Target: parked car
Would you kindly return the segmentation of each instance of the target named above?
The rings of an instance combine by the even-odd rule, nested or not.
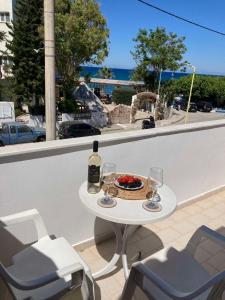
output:
[[[180,110],[180,105],[181,107],[180,102],[174,101],[173,106],[174,109],[179,110]]]
[[[189,112],[197,112],[197,107],[196,103],[192,102],[190,103]],[[182,103],[181,103],[180,107],[182,110],[186,111],[187,109],[188,102],[184,102]]]
[[[201,101],[197,103],[197,107],[198,111],[205,112],[211,112],[211,111],[213,108],[211,103],[205,101]]]
[[[0,146],[1,146],[24,143],[35,142],[41,142],[46,140],[46,134],[45,129],[41,128],[36,128],[30,127],[22,123],[16,122],[10,122],[8,123],[2,123],[2,127],[0,131]]]
[[[150,120],[143,120],[142,123],[142,129],[146,129],[155,128],[155,121],[153,117],[151,115],[149,119]]]
[[[100,135],[101,133],[102,132],[98,129],[88,124],[84,123],[76,123],[69,121],[65,122],[63,122],[60,124],[58,134],[60,139],[74,138],[79,137],[89,136],[96,135]]]

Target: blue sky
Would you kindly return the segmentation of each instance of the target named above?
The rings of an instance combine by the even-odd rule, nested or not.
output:
[[[191,64],[195,65],[200,73],[225,74],[225,36],[222,36],[214,34],[166,15],[142,4],[135,0],[97,0],[100,4],[100,8],[107,21],[110,32],[110,51],[109,56],[105,61],[103,65],[116,68],[133,68],[135,64],[130,53],[134,46],[133,38],[136,36],[139,29],[144,28],[154,29],[158,26],[165,27],[168,31],[173,32],[186,37],[185,43],[188,49],[185,55],[185,59],[189,61]],[[189,1],[173,0],[166,1],[160,0],[148,0],[152,4],[206,26],[214,28],[219,31],[225,32],[225,24],[224,20],[225,12],[225,0],[187,0]]]

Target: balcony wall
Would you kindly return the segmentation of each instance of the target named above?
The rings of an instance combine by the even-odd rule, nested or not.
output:
[[[0,149],[0,215],[5,215],[36,207],[43,217],[50,232],[60,236],[65,236],[72,245],[89,239],[95,236],[102,236],[108,229],[101,220],[96,220],[94,216],[88,213],[79,200],[78,191],[81,184],[87,177],[87,161],[91,151],[93,137],[84,138],[5,147]],[[213,121],[209,122],[186,125],[180,125],[150,130],[136,131],[103,135],[97,138],[100,142],[100,151],[103,161],[115,162],[120,172],[129,172],[146,175],[150,166],[160,166],[164,169],[165,177],[165,183],[175,191],[179,204],[225,186],[225,121]],[[20,241],[27,243],[31,238],[31,226],[22,226],[11,230],[12,236],[16,233]]]

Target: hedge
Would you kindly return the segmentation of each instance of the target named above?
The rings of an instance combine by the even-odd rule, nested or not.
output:
[[[136,95],[136,91],[133,89],[129,89],[115,88],[112,94],[112,101],[116,103],[116,104],[120,104],[131,105],[132,97],[134,95]]]

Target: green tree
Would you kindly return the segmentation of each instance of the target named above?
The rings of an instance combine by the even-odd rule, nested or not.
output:
[[[192,101],[195,102],[202,101],[206,101],[210,102],[215,106],[221,107],[225,106],[225,78],[216,76],[196,75],[194,82],[192,94]],[[169,81],[163,84],[161,93],[164,94],[165,99],[173,101],[174,97],[183,93],[184,99],[188,100],[189,95],[192,76],[186,76],[176,80]]]
[[[4,41],[5,37],[5,32],[1,31],[0,32],[0,42]],[[0,80],[2,78],[2,74],[1,65],[0,66]],[[0,95],[1,93],[1,89],[2,91],[1,83],[0,85]],[[0,57],[2,53],[1,52],[0,50]],[[1,100],[1,96],[0,98]]]
[[[86,72],[84,75],[84,80],[86,84],[90,83],[91,82],[92,74],[90,72]]]
[[[44,53],[43,49],[42,36],[40,32],[40,29],[43,23],[43,0],[18,0],[16,4],[15,11],[16,18],[11,25],[8,25],[12,39],[7,41],[6,45],[12,56],[12,63],[13,85],[15,93],[18,98],[18,102],[25,102],[34,105],[39,105],[40,101],[44,94]]]
[[[105,79],[111,79],[113,77],[113,73],[111,69],[107,67],[103,67],[99,70],[98,75],[99,77]]]
[[[11,87],[11,78],[9,77],[8,76],[7,81],[4,79],[0,81],[0,101],[4,101],[6,99],[9,101],[14,101],[14,93],[10,87]],[[4,73],[5,77],[9,71],[10,67],[9,65],[4,65],[0,66],[0,80],[2,77],[2,71],[4,71],[5,75]],[[6,33],[4,31],[0,31],[0,42],[1,42],[5,41],[6,37]],[[0,56],[5,55],[6,55],[5,51],[0,51]]]
[[[100,11],[99,6],[95,0],[77,0],[73,2],[69,0],[56,0],[56,58],[57,70],[60,75],[65,98],[69,98],[71,94],[71,90],[79,76],[82,65],[87,63],[100,64],[108,54],[108,43],[109,31],[107,27],[106,21]]]
[[[0,42],[2,42],[5,38],[5,32],[4,31],[0,31]]]
[[[187,63],[183,61],[183,54],[186,52],[186,48],[184,44],[185,37],[178,37],[176,33],[167,33],[165,28],[161,28],[157,27],[156,30],[152,30],[140,29],[137,36],[134,40],[136,44],[133,52],[131,53],[137,65],[133,75],[133,79],[138,80],[144,80],[147,86],[149,86],[154,89],[156,89],[156,84],[159,77],[160,72],[167,70],[175,71],[182,68]]]

